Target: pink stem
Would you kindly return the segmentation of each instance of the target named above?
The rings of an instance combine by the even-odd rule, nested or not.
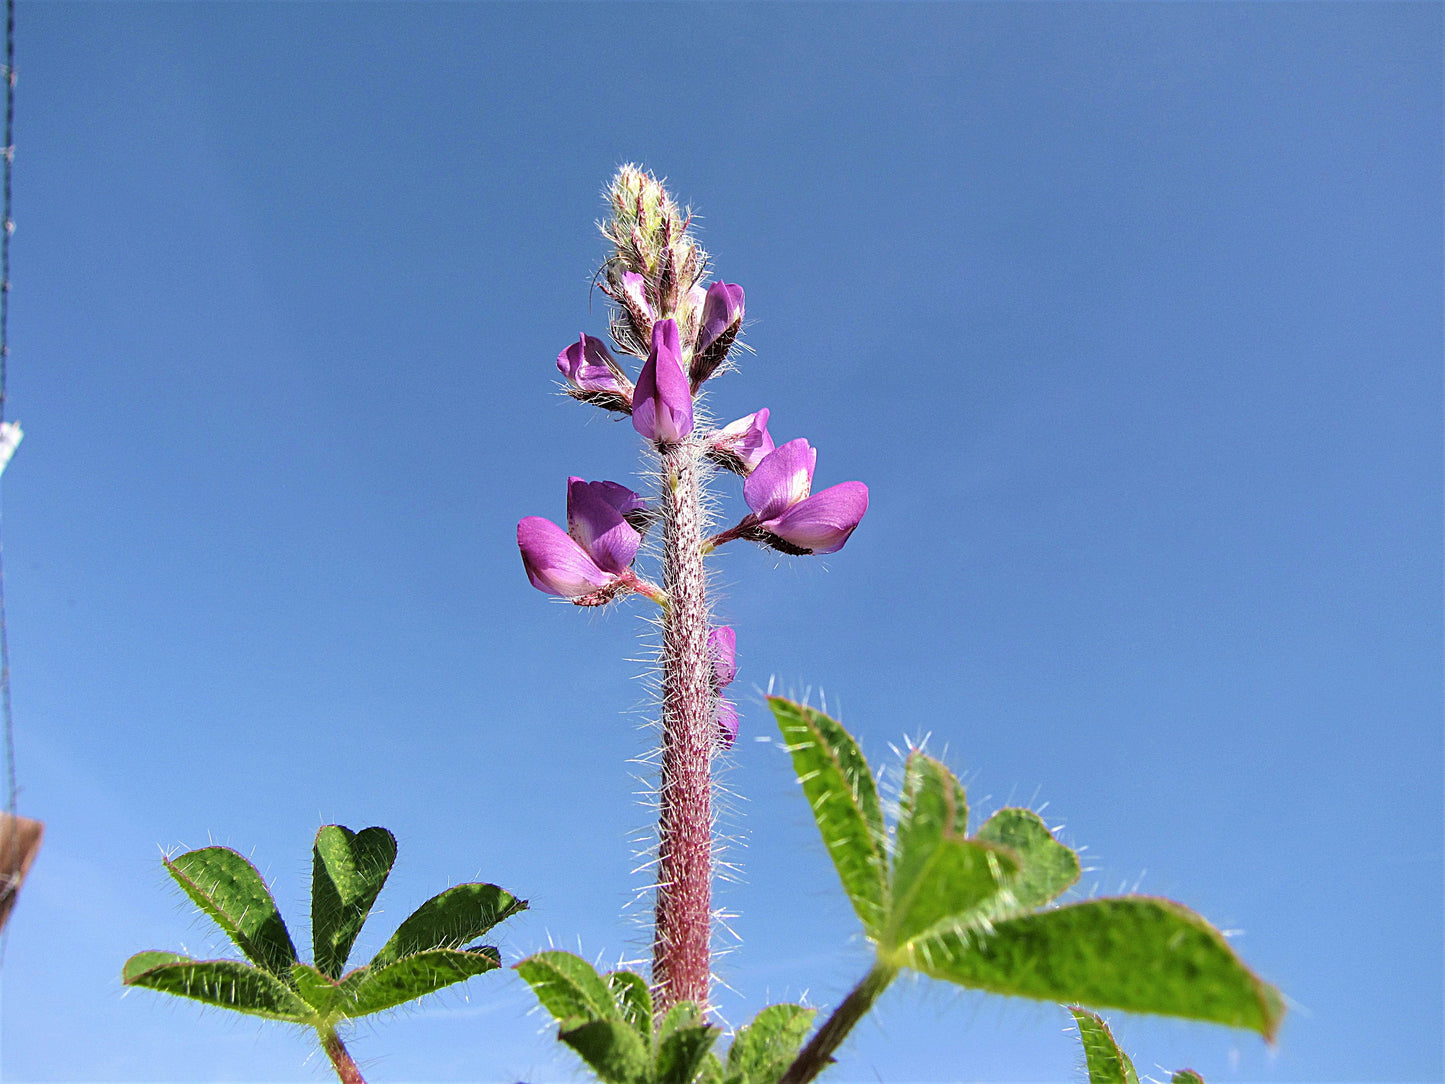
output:
[[[318,1028],[323,1046],[342,1084],[366,1084],[360,1071],[335,1029],[331,1027]]]
[[[653,975],[659,1017],[680,1000],[708,1006],[711,971],[710,953],[712,836],[711,775],[715,707],[707,642],[708,620],[702,549],[699,464],[696,448],[683,443],[662,448],[664,573],[662,585],[669,601],[664,613],[661,665],[663,686],[659,843],[659,879],[656,902]]]

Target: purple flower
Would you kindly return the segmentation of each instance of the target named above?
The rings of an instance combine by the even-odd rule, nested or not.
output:
[[[578,342],[570,345],[557,356],[558,368],[575,388],[585,392],[606,392],[620,394],[624,392],[621,369],[600,339],[582,333]]]
[[[739,718],[736,708],[729,702],[725,700],[719,700],[717,710],[717,739],[722,748],[730,748],[735,742],[739,729]]]
[[[642,538],[625,517],[643,507],[640,497],[625,487],[613,482],[587,482],[575,476],[568,481],[567,532],[543,517],[525,517],[518,525],[517,540],[530,582],[543,592],[571,599],[602,595],[597,601],[607,601],[623,588],[634,586],[630,568]]]
[[[719,626],[712,629],[708,638],[708,648],[712,662],[715,687],[721,689],[732,683],[737,674],[736,653],[736,632],[731,626]]]
[[[744,291],[740,285],[714,282],[707,290],[703,300],[701,320],[693,350],[690,377],[692,387],[696,389],[714,373],[723,362],[741,327],[744,311]]]
[[[868,488],[861,482],[845,482],[815,494],[810,494],[817,452],[800,438],[778,447],[761,461],[744,483],[744,496],[758,528],[792,547],[792,552],[831,553],[841,549],[866,512],[868,501]]]
[[[735,707],[720,695],[722,689],[733,682],[737,674],[736,655],[736,631],[728,626],[719,626],[712,629],[708,638],[708,647],[712,662],[714,691],[719,694],[716,704],[717,740],[725,748],[730,747],[736,739],[739,727],[739,718]]]
[[[673,318],[666,318],[653,325],[651,350],[636,385],[632,416],[635,429],[645,438],[664,443],[678,443],[689,435],[693,428],[692,396],[687,377],[682,370],[677,324]]]
[[[744,289],[737,284],[713,283],[707,290],[704,298],[701,324],[694,349],[697,354],[707,351],[727,332],[735,336],[744,314]]]
[[[730,423],[715,434],[709,450],[710,457],[718,464],[745,476],[751,473],[767,455],[774,451],[775,445],[767,429],[769,414],[768,407]]]

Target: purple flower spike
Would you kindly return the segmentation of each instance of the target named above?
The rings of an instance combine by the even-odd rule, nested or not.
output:
[[[678,443],[689,435],[693,428],[692,395],[688,380],[682,369],[677,323],[673,318],[658,321],[653,327],[651,352],[637,382],[632,413],[634,427],[645,438],[663,443]]]
[[[620,368],[600,339],[583,334],[576,343],[570,345],[557,356],[557,366],[573,386],[584,392],[604,392],[620,394],[625,391],[618,377]]]
[[[717,706],[716,720],[717,724],[717,742],[723,748],[729,748],[735,743],[739,729],[739,718],[736,708],[726,700],[719,700]]]
[[[813,553],[831,553],[841,549],[866,512],[868,504],[868,489],[862,482],[844,482],[812,496],[810,489],[817,455],[804,438],[783,444],[764,458],[744,483],[744,497],[753,514],[754,525],[763,532],[762,540],[788,552]]]
[[[708,647],[712,662],[716,689],[721,689],[732,683],[737,674],[736,653],[736,632],[731,626],[719,626],[712,629],[708,638]]]
[[[625,518],[627,513],[641,507],[642,503],[637,494],[614,482],[588,482],[573,476],[568,482],[567,516],[569,533],[601,570],[615,574],[623,573],[631,565],[642,538]]]
[[[715,435],[709,453],[710,457],[720,465],[747,477],[775,447],[767,426],[770,411],[765,407],[757,412],[733,422],[724,427]]]
[[[601,569],[575,540],[555,524],[545,518],[532,516],[522,519],[518,524],[517,539],[528,577],[534,587],[546,593],[566,598],[578,598],[604,590],[613,585],[615,577]]]

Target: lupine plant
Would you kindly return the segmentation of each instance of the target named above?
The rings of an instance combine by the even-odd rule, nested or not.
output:
[[[1279,992],[1249,971],[1216,928],[1176,901],[1133,895],[1057,902],[1080,878],[1079,857],[1030,809],[1000,809],[971,832],[966,791],[945,765],[916,748],[906,754],[896,795],[886,802],[857,742],[834,718],[805,704],[770,695],[768,703],[823,842],[875,957],[865,976],[815,1029],[816,1009],[794,1004],[769,1005],[734,1034],[724,1055],[713,1050],[724,1031],[712,1018],[713,763],[737,740],[740,716],[725,693],[737,675],[737,633],[710,609],[706,560],[722,544],[746,540],[798,558],[841,551],[868,511],[868,488],[850,480],[813,492],[817,452],[803,437],[776,444],[767,407],[718,427],[706,413],[706,383],[736,367],[745,312],[743,288],[708,280],[709,259],[689,230],[690,219],[652,174],[628,165],[611,182],[601,287],[611,302],[610,346],[585,331],[556,356],[566,393],[583,404],[628,417],[650,460],[642,493],[614,480],[567,479],[564,526],[534,515],[519,521],[516,538],[527,577],[538,590],[581,607],[615,606],[636,595],[653,608],[659,646],[656,871],[650,975],[623,969],[603,974],[575,954],[539,952],[513,965],[560,1027],[557,1034],[605,1084],[806,1084],[830,1066],[842,1042],[897,976],[907,970],[964,987],[1068,1005],[1081,1039],[1090,1084],[1139,1084],[1137,1073],[1093,1008],[1164,1014],[1250,1029],[1272,1040],[1284,1011]],[[350,891],[342,922],[312,908],[317,964],[299,964],[258,874],[235,853],[212,847],[167,864],[187,892],[228,931],[256,968],[145,952],[127,963],[125,981],[315,1027],[331,1054],[337,1021],[386,1005],[359,997],[411,956],[384,950],[371,964],[342,976],[345,956],[380,884],[353,853],[363,836],[323,828]],[[747,512],[721,530],[711,520],[708,486],[737,475]],[[494,966],[496,955],[437,938],[432,949],[406,941],[420,958],[441,950],[469,961],[449,982]],[[502,892],[498,904],[463,925],[471,938],[522,905]],[[393,1005],[444,983],[430,979],[395,986]],[[275,1001],[239,1003],[249,981]],[[331,1055],[344,1082],[360,1081],[354,1066]],[[1183,1069],[1172,1084],[1203,1084],[1197,1074]],[[635,380],[613,351],[640,362]],[[657,572],[639,572],[638,558],[656,558]],[[317,877],[323,872],[323,837],[317,837]],[[195,864],[207,878],[181,877]]]
[[[609,332],[617,349],[642,361],[635,383],[604,342],[585,333],[556,360],[572,398],[630,417],[654,463],[655,490],[645,498],[617,482],[568,480],[567,530],[534,516],[519,523],[517,543],[533,585],[581,606],[605,605],[638,594],[660,607],[661,739],[655,916],[651,979],[623,970],[600,977],[585,960],[559,952],[540,953],[517,965],[570,1044],[608,1084],[703,1080],[745,1084],[803,1084],[826,1068],[842,1040],[902,969],[969,987],[1025,997],[1203,1019],[1273,1035],[1282,1011],[1279,994],[1248,971],[1215,928],[1177,902],[1134,896],[1051,906],[1079,878],[1079,861],[1031,810],[1004,808],[969,835],[966,792],[945,766],[916,749],[906,758],[894,825],[886,825],[873,773],[850,735],[828,715],[780,697],[768,698],[827,849],[876,955],[872,969],[809,1038],[813,1012],[796,1005],[770,1006],[736,1036],[725,1062],[709,1051],[720,1031],[708,1023],[711,970],[712,761],[737,737],[738,715],[722,692],[736,674],[736,633],[710,612],[705,560],[720,544],[745,539],[797,557],[841,550],[868,510],[868,487],[852,480],[813,493],[817,453],[803,437],[775,444],[767,407],[714,429],[700,402],[705,382],[733,367],[744,316],[744,290],[734,283],[707,282],[708,260],[689,230],[689,219],[653,175],[625,166],[612,182],[602,289],[614,304]],[[1133,1079],[1127,1057],[1098,1053],[1113,1042],[1102,1020],[1075,1008],[1093,1079]],[[735,525],[712,533],[703,490],[716,475],[739,474],[747,512]],[[660,533],[660,584],[634,571],[645,534]]]

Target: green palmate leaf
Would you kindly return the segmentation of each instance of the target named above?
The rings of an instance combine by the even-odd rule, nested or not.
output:
[[[454,886],[424,903],[406,919],[369,964],[374,970],[411,954],[439,948],[456,949],[479,937],[501,921],[526,908],[528,904],[494,885],[475,883]]]
[[[826,847],[855,910],[869,935],[877,939],[887,916],[887,837],[875,784],[858,746],[842,726],[822,713],[780,697],[769,697],[769,704],[775,716]]]
[[[337,1006],[341,1015],[353,1018],[388,1009],[499,967],[500,961],[498,951],[489,945],[474,950],[436,949],[411,954],[382,966],[369,965],[348,976],[340,985],[346,999]]]
[[[720,1033],[720,1029],[704,1024],[694,1024],[675,1028],[659,1039],[654,1074],[654,1084],[691,1084],[701,1068],[706,1057]]]
[[[272,897],[259,873],[244,857],[229,848],[214,846],[191,851],[164,861],[167,870],[192,900],[221,927],[246,957],[275,976],[289,976],[291,967],[296,961],[295,948]]]
[[[777,1084],[796,1056],[808,1032],[817,1011],[793,1004],[779,1004],[765,1007],[751,1023],[738,1030],[729,1050],[723,1084]]]
[[[1075,1007],[1070,1009],[1078,1026],[1080,1038],[1085,1053],[1089,1084],[1139,1084],[1139,1078],[1131,1060],[1116,1043],[1109,1028],[1101,1018],[1085,1009]]]
[[[1201,1075],[1194,1071],[1189,1069],[1176,1071],[1171,1078],[1171,1084],[1205,1084]]]
[[[581,1017],[563,1021],[557,1038],[575,1050],[605,1084],[651,1084],[652,1068],[650,1051],[639,1036],[626,1022],[616,1019],[585,1019]]]
[[[141,969],[139,957],[133,957],[126,966],[123,979],[126,985],[146,988],[185,997],[214,1006],[272,1019],[301,1023],[308,1023],[314,1014],[310,1005],[272,974],[239,961],[229,960],[198,961],[182,957]],[[154,957],[173,954],[143,953],[140,957]]]
[[[311,908],[313,948],[316,968],[335,979],[341,975],[352,947],[394,863],[397,852],[395,837],[383,827],[370,827],[356,834],[341,825],[329,825],[318,830],[313,849],[313,875]]]
[[[559,951],[548,951],[532,955],[513,966],[530,986],[540,1002],[558,1021],[579,1020],[622,1020],[622,1014],[608,985],[586,961],[572,954]]]
[[[930,976],[997,993],[1189,1018],[1251,1029],[1272,1039],[1284,1009],[1278,992],[1251,973],[1227,944],[1221,934],[1198,915],[1172,901],[1143,897],[1094,900],[995,922],[991,935],[979,930],[947,931],[911,943],[904,962]]]
[[[620,970],[606,974],[606,981],[622,1019],[634,1029],[651,1049],[653,1039],[653,1002],[648,984],[642,976],[626,970]]]
[[[1019,865],[1012,855],[987,844],[966,839],[967,807],[963,788],[943,764],[915,751],[907,760],[897,826],[889,914],[879,942],[890,948],[900,946],[946,920],[955,925],[965,924],[980,907],[998,894],[1001,883],[1014,875]]]
[[[1050,902],[1074,884],[1081,874],[1077,855],[1069,848],[1055,840],[1038,814],[1028,809],[1006,808],[997,812],[984,824],[975,837],[979,841],[1006,848],[1018,858],[1020,865],[1018,872],[1006,886],[1018,909],[1033,909]]]

